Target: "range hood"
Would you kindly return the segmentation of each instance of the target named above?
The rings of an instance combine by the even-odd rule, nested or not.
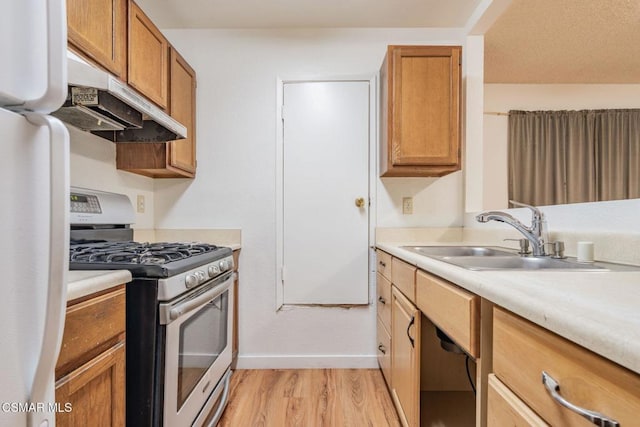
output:
[[[90,65],[72,52],[68,52],[68,94],[65,104],[52,114],[67,123],[113,142],[163,142],[186,138],[187,134],[186,128],[155,105],[108,73]]]

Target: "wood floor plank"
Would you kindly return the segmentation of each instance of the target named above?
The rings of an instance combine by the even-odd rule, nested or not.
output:
[[[236,370],[231,381],[229,403],[218,426],[225,427],[325,427],[400,426],[399,421],[380,371],[375,369],[306,369],[304,370]]]

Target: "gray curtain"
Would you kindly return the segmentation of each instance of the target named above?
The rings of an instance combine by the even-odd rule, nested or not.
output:
[[[509,174],[509,198],[533,205],[546,205],[622,199],[640,197],[640,109],[618,110],[546,111],[510,111],[508,130]]]

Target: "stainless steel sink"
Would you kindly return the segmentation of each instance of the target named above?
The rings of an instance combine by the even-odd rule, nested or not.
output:
[[[473,270],[503,270],[507,269],[522,270],[536,270],[549,269],[556,270],[560,269],[565,270],[594,271],[609,271],[607,267],[602,266],[591,263],[587,264],[583,263],[579,263],[574,260],[568,259],[563,260],[544,257],[499,256],[489,257],[483,257],[465,256],[463,257],[444,257],[440,258],[442,261],[468,269]]]
[[[429,257],[477,257],[500,256],[517,256],[517,253],[505,248],[482,246],[405,246],[401,248]]]
[[[577,262],[576,258],[570,257],[563,259],[558,259],[547,257],[520,256],[515,250],[500,247],[484,246],[402,246],[403,249],[431,258],[435,259],[470,270],[525,270],[578,271],[638,271],[640,267],[636,266],[610,263],[606,262],[584,263]]]

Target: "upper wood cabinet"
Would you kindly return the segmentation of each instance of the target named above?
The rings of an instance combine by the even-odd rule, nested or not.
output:
[[[195,117],[196,73],[172,46],[170,52],[170,101],[168,109],[172,117],[187,127],[187,138],[166,143],[152,143],[118,144],[116,148],[116,164],[118,169],[156,178],[194,178],[196,169],[196,138]]]
[[[380,71],[381,79],[381,114],[380,177],[418,177],[441,176],[461,169],[460,155],[461,147],[460,138],[461,46],[389,46]]]
[[[170,75],[170,113],[172,117],[187,127],[187,138],[182,140],[175,141],[170,143],[170,165],[185,172],[194,174],[196,167],[196,138],[195,115],[196,91],[196,77],[195,72],[176,50],[172,47],[170,53],[171,74]]]
[[[160,31],[134,1],[129,0],[128,41],[128,83],[163,109],[168,108],[169,84],[169,43]]]
[[[67,0],[68,42],[72,48],[97,63],[122,80],[126,80],[127,66],[126,62],[127,26],[127,0]]]

